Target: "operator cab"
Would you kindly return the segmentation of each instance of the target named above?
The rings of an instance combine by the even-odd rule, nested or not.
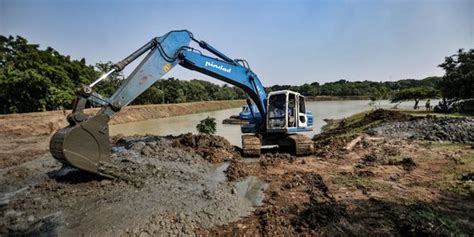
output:
[[[313,121],[313,117],[312,112],[306,111],[305,100],[301,94],[288,90],[270,92],[268,96],[267,113],[267,132],[273,133],[288,132],[293,132],[312,131]]]

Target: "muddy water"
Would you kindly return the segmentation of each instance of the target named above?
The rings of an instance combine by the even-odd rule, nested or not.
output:
[[[239,108],[194,114],[165,118],[155,119],[144,121],[122,124],[112,125],[110,129],[110,134],[115,135],[119,134],[128,135],[140,134],[141,135],[147,134],[166,135],[177,135],[188,132],[197,133],[196,125],[203,119],[209,116],[216,118],[217,126],[217,134],[226,138],[234,145],[241,146],[241,140],[240,125],[234,125],[222,124],[222,120],[228,118],[229,116],[238,114],[242,109]],[[370,109],[369,101],[365,100],[349,100],[345,101],[319,101],[307,102],[307,109],[313,112],[314,118],[314,131],[304,133],[311,137],[321,131],[321,127],[325,125],[324,119],[328,118],[337,119],[346,117],[356,113]],[[413,102],[406,102],[399,105],[398,108],[405,109],[409,109],[413,107]],[[379,106],[386,109],[395,106],[388,101],[382,101]],[[424,106],[425,101],[421,101],[419,106]],[[431,102],[432,105],[437,104],[436,100]]]

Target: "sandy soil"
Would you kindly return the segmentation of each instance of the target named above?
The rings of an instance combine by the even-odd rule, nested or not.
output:
[[[63,167],[47,154],[48,136],[13,136],[1,138],[0,189],[2,193],[0,200],[0,235],[37,235],[41,234],[121,236],[174,235],[288,236],[293,235],[356,236],[379,235],[385,236],[428,235],[440,236],[459,235],[471,236],[474,232],[474,150],[471,143],[421,140],[419,136],[397,138],[383,133],[365,133],[369,124],[382,127],[395,121],[417,121],[405,115],[382,112],[368,115],[354,124],[349,121],[315,138],[316,154],[308,157],[298,157],[269,151],[256,159],[242,159],[239,150],[220,137],[187,135],[177,137],[161,137],[155,136],[115,138],[113,152],[114,164],[103,169],[116,178],[111,180]]]

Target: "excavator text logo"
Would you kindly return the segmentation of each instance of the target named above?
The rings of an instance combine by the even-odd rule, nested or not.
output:
[[[212,67],[218,69],[222,71],[224,71],[228,73],[232,73],[231,72],[232,69],[230,68],[226,68],[222,65],[217,65],[211,62],[207,61],[205,63],[206,68],[207,67]]]

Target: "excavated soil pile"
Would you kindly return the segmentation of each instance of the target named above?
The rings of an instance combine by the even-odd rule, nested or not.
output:
[[[238,161],[231,161],[229,166],[226,170],[225,172],[227,177],[229,181],[232,181],[239,180],[247,176],[249,176],[249,172],[247,171],[245,166],[242,162]]]
[[[297,160],[295,159],[298,157],[289,154],[287,153],[266,153],[260,157],[260,164],[263,169],[265,169],[269,167],[272,167],[277,166],[283,163],[292,163]]]
[[[204,135],[186,135],[178,137],[163,137],[155,136],[117,138],[112,151],[112,164],[101,165],[101,172],[116,178],[107,179],[72,168],[63,167],[62,169],[50,170],[47,177],[41,176],[35,179],[33,183],[3,195],[1,208],[0,235],[58,235],[65,236],[74,235],[99,236],[138,235],[174,235],[178,234],[193,235],[196,229],[209,228],[235,221],[251,213],[254,207],[251,200],[235,192],[234,184],[227,182],[224,173],[225,167],[216,165],[210,162],[235,159],[233,147],[223,138]],[[2,190],[12,190],[14,184],[7,184],[1,181],[10,178],[4,174],[0,181]],[[24,176],[20,170],[14,172],[19,176]],[[46,162],[55,162],[49,156]]]
[[[348,123],[345,119],[341,120],[336,128],[332,129],[320,134],[314,136],[313,140],[318,141],[323,140],[329,137],[346,133],[351,130],[354,129],[372,125],[372,124],[381,123],[392,121],[407,121],[412,120],[417,118],[401,112],[381,109],[376,110],[371,112],[364,115],[362,119],[353,123]]]
[[[400,112],[381,109],[379,109],[372,112],[365,114],[363,118],[358,121],[349,124],[345,119],[341,120],[335,128],[323,132],[314,136],[313,139],[315,142],[315,153],[317,156],[329,159],[332,158],[341,158],[347,151],[341,148],[347,145],[347,143],[356,138],[359,130],[366,129],[379,124],[384,124],[391,121],[409,121],[416,120],[417,118]]]
[[[216,229],[205,231],[201,234],[213,236],[217,235],[252,236],[287,236],[304,235],[322,233],[317,229],[322,228],[329,230],[338,225],[338,221],[343,218],[344,212],[331,195],[328,188],[319,174],[313,172],[292,171],[276,176],[271,176],[272,183],[269,188],[265,206],[257,209],[253,215],[235,223]]]
[[[235,160],[240,158],[240,154],[237,152],[236,147],[232,146],[229,141],[222,137],[213,135],[208,135],[204,134],[194,135],[189,133],[177,137],[176,140],[175,145],[178,144],[192,149],[207,160],[212,163],[222,163],[220,162]]]
[[[400,122],[398,121],[386,123],[378,127],[369,129],[368,133],[374,135],[381,135],[389,137],[406,138],[422,140],[440,141],[444,141],[466,143],[474,142],[474,118],[443,118],[427,117],[422,119],[418,119],[413,121],[404,121]]]

